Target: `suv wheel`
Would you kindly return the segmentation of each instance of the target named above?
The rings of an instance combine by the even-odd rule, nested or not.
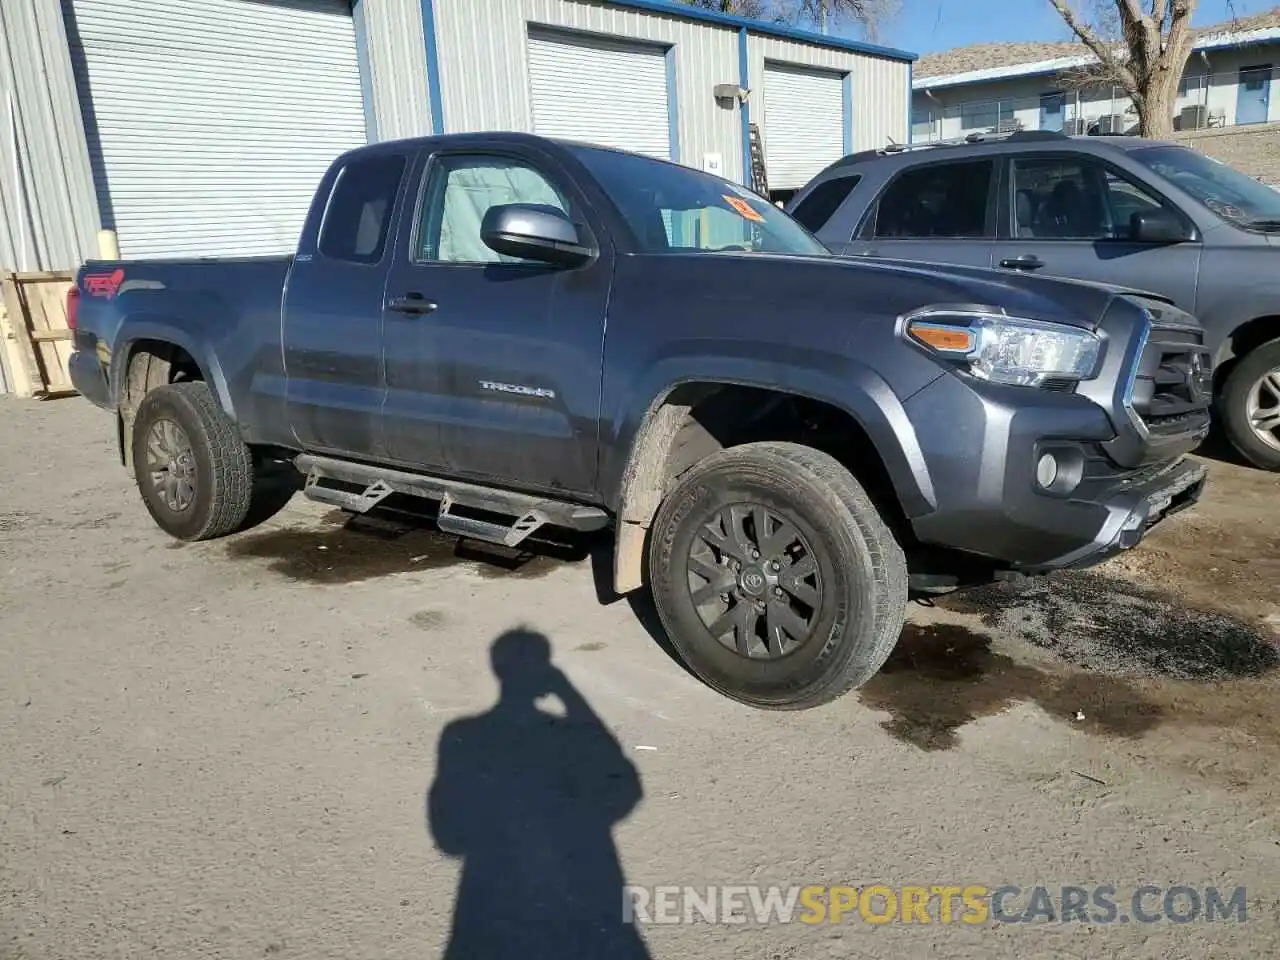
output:
[[[148,392],[139,405],[133,431],[133,460],[136,480],[146,507],[157,524],[174,538],[190,541],[210,539],[234,532],[243,524],[253,501],[254,479],[252,455],[204,382],[182,382],[161,386]]]
[[[1220,402],[1220,412],[1225,432],[1238,451],[1256,466],[1270,470],[1280,470],[1280,339],[1266,344],[1250,353],[1236,363],[1225,383]]]
[[[721,693],[758,708],[803,709],[833,700],[872,677],[887,659],[902,629],[907,593],[905,555],[861,486],[835,458],[795,443],[751,443],[714,454],[685,474],[660,506],[653,528],[649,563],[655,606],[673,645],[692,671]]]

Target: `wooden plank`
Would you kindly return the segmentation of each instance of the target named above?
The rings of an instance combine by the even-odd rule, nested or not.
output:
[[[3,275],[3,296],[9,319],[10,331],[16,350],[17,361],[21,366],[27,382],[26,396],[42,391],[47,387],[38,362],[36,353],[29,335],[26,318],[26,313],[18,283],[13,273],[9,272]]]
[[[23,276],[18,279],[26,309],[29,332],[43,373],[47,393],[64,392],[71,389],[68,365],[71,355],[71,345],[67,342],[73,335],[67,326],[66,309],[66,294],[71,283],[70,274],[63,272],[48,272],[35,277]]]
[[[74,279],[74,275],[67,271],[33,271],[31,272],[21,272],[13,274],[19,282],[36,281],[48,281],[61,280],[69,283]]]
[[[0,297],[0,379],[4,382],[0,385],[4,393],[17,394],[25,387],[25,377],[23,383],[18,383],[18,375],[12,368],[12,362],[10,358],[12,339],[9,333],[7,310],[4,305],[2,294]]]

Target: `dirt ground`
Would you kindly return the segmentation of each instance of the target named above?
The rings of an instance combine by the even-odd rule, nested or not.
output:
[[[1280,757],[1280,478],[1214,460],[1206,500],[1160,526],[1143,546],[1097,570],[917,604],[893,658],[867,686],[830,706],[793,715],[752,711],[705,690],[664,653],[644,607],[598,601],[592,559],[578,546],[525,558],[483,552],[426,529],[381,522],[352,524],[300,499],[266,525],[221,542],[180,546],[155,529],[114,455],[110,418],[81,401],[0,401],[0,958],[416,958],[450,956],[725,958],[918,957],[1280,957],[1280,833],[1275,770]],[[1247,919],[1184,922],[866,923],[854,912],[841,923],[649,923],[628,938],[613,924],[622,885],[1015,886],[1027,890],[1111,885],[1124,912],[1138,886],[1246,889]]]

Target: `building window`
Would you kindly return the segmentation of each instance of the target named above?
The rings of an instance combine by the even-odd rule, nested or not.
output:
[[[984,132],[993,130],[998,126],[1000,117],[999,103],[994,101],[963,104],[961,108],[961,123],[962,131],[966,133],[978,131]]]
[[[912,138],[926,140],[932,137],[934,131],[933,126],[933,111],[927,108],[913,110],[912,121]]]

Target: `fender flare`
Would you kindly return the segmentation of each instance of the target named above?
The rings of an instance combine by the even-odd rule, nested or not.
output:
[[[936,510],[937,499],[918,438],[900,398],[874,370],[860,363],[823,357],[820,363],[801,367],[719,356],[679,356],[658,362],[638,380],[624,409],[630,412],[615,419],[615,461],[608,464],[603,478],[606,497],[617,517],[617,541],[614,560],[615,591],[622,595],[643,586],[644,542],[665,490],[667,457],[677,432],[688,414],[689,406],[667,402],[681,386],[699,383],[752,387],[820,401],[846,413],[865,431],[888,473],[903,511],[910,519]]]
[[[198,340],[167,317],[143,314],[126,316],[116,334],[109,375],[110,397],[118,409],[130,359],[137,341],[149,340],[169,343],[184,350],[196,363],[225,413],[234,421],[235,411],[224,372],[211,345],[204,341]]]

